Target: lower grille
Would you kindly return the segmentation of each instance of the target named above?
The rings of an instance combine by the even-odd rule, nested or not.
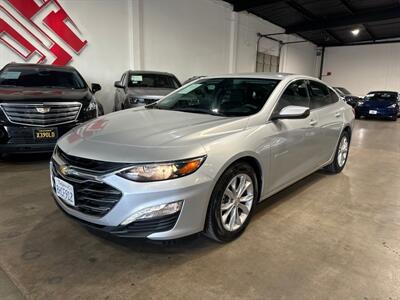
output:
[[[111,233],[122,236],[135,236],[137,237],[142,236],[144,237],[152,233],[168,231],[173,229],[178,219],[180,213],[178,212],[171,215],[164,216],[156,218],[145,220],[139,220],[125,226],[121,226],[111,231]]]
[[[82,104],[78,102],[73,102],[59,103],[55,102],[53,103],[39,103],[35,104],[29,103],[4,103],[0,106],[9,120],[12,123],[29,126],[37,126],[42,127],[53,126],[73,122],[77,120]]]
[[[52,171],[53,177],[55,176],[73,185],[75,194],[75,206],[68,206],[73,209],[92,216],[101,217],[107,214],[119,201],[122,196],[122,192],[110,186],[105,183],[92,180],[82,179],[82,180],[75,177],[70,177],[60,174],[58,165],[53,159],[52,164]]]

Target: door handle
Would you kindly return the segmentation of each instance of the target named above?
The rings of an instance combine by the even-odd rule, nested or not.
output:
[[[342,115],[340,114],[342,113],[338,112],[336,114],[335,112],[335,117],[338,118]]]
[[[318,123],[317,122],[316,120],[310,120],[310,123],[308,123],[312,126],[314,126]]]

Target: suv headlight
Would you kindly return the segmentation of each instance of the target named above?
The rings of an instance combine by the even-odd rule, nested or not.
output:
[[[396,106],[396,104],[393,104],[387,107],[388,108],[395,108]]]
[[[159,181],[177,178],[181,177],[186,176],[195,172],[202,164],[206,160],[206,155],[201,157],[179,161],[161,163],[143,164],[139,164],[132,167],[117,174],[118,175],[129,180],[140,182],[144,182]]]
[[[98,106],[96,100],[94,99],[92,99],[89,104],[85,109],[86,112],[89,112],[95,110],[97,111]]]

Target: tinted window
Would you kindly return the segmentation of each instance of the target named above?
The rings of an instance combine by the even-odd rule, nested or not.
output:
[[[331,97],[331,103],[334,103],[338,101],[339,99],[338,95],[332,90],[330,88],[329,90]]]
[[[398,93],[396,92],[389,92],[381,91],[377,91],[375,92],[371,92],[367,94],[366,99],[368,100],[387,101],[396,102],[398,99]]]
[[[270,79],[232,78],[217,78],[213,79],[204,79],[188,85],[184,88],[166,97],[155,105],[150,107],[162,109],[211,114],[227,116],[246,116],[256,113],[261,110],[279,81]]]
[[[134,73],[136,74],[129,74],[128,79],[128,86],[131,87],[140,87],[161,88],[167,88],[174,89],[178,87],[173,77],[167,75],[149,74],[138,74]]]
[[[39,68],[23,68],[17,67],[15,68],[5,68],[0,75],[0,86],[36,87],[62,88],[73,89],[81,89],[87,86],[79,74],[73,70],[62,70]]]
[[[288,106],[302,106],[309,107],[310,103],[306,82],[304,80],[300,80],[290,84],[286,89],[279,100],[274,110],[274,113],[278,113],[284,108]]]
[[[310,109],[314,109],[319,108],[330,104],[334,102],[333,101],[329,88],[325,85],[321,83],[313,81],[309,81],[309,90],[311,101]]]

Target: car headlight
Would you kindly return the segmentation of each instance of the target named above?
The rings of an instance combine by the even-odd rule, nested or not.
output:
[[[128,169],[118,173],[118,175],[129,180],[140,182],[146,182],[167,180],[176,178],[186,176],[195,172],[202,164],[206,158],[206,155],[201,157],[186,160],[162,163],[142,164],[136,165]]]
[[[140,102],[141,102],[139,98],[131,96],[129,96],[128,99],[129,104],[136,104]]]
[[[95,99],[92,99],[89,104],[86,108],[86,109],[84,110],[88,112],[89,111],[97,110],[97,103]]]
[[[357,106],[362,106],[364,103],[364,101],[358,101],[357,104]]]
[[[396,108],[396,104],[393,104],[387,107],[388,108]]]

